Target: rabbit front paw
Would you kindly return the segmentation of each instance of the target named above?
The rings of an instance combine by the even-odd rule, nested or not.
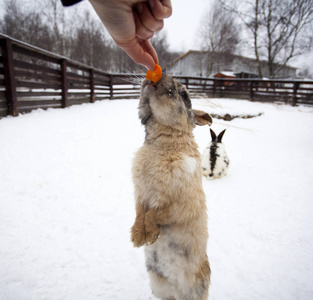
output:
[[[151,244],[155,243],[159,236],[160,232],[160,226],[154,223],[148,222],[146,220],[145,224],[146,238],[146,243],[147,245],[151,245]]]
[[[133,243],[135,248],[136,247],[140,247],[144,245],[146,241],[146,237],[144,225],[143,223],[135,222],[131,229],[131,240]]]

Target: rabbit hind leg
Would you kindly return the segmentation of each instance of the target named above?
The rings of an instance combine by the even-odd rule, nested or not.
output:
[[[153,294],[157,297],[163,300],[176,300],[173,296],[175,288],[173,286],[166,278],[159,275],[154,272],[149,271],[150,284]]]

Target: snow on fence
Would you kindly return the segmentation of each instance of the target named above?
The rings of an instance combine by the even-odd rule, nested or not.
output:
[[[143,78],[143,74],[112,74],[69,59],[0,34],[0,117],[11,115],[16,116],[20,113],[28,112],[38,108],[62,108],[81,103],[94,102],[98,100],[113,99],[139,98],[140,92],[140,86],[138,82],[138,76]],[[241,79],[227,79],[181,76],[174,76],[188,87],[192,97],[221,97],[247,99],[254,101],[279,101],[295,105],[299,103],[313,105],[313,81],[308,81]]]

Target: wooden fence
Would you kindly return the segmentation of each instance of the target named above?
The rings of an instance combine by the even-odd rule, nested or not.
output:
[[[4,35],[0,35],[0,118],[9,115],[18,116],[18,114],[28,112],[38,108],[64,108],[72,105],[108,99],[124,99],[129,98],[138,99],[140,94],[140,84],[137,80],[145,74],[114,74],[102,71],[22,42],[16,40]],[[192,97],[225,97],[243,99],[248,99],[254,101],[276,101],[293,104],[306,104],[313,105],[313,81],[269,80],[245,79],[223,79],[181,76],[174,77],[188,87]]]

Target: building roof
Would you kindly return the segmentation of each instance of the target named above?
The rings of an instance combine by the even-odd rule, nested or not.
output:
[[[228,77],[234,77],[235,79],[236,75],[234,72],[228,71],[222,71],[218,73],[213,75],[213,76],[222,75]]]
[[[232,72],[231,76],[236,76],[236,74],[242,74],[241,76],[245,78],[244,74],[251,74],[247,77],[257,77],[257,68],[258,63],[256,59],[233,54],[218,53],[220,52],[213,53],[206,51],[190,50],[179,57],[172,62],[169,67],[173,72],[182,75],[207,76],[211,76],[220,72],[220,69],[225,70],[225,69]],[[278,69],[282,68],[277,75],[281,77],[292,77],[296,75],[297,68],[292,67],[287,65],[283,67],[278,64],[274,64]],[[260,61],[263,73],[263,76],[269,76],[268,63],[265,59]]]

